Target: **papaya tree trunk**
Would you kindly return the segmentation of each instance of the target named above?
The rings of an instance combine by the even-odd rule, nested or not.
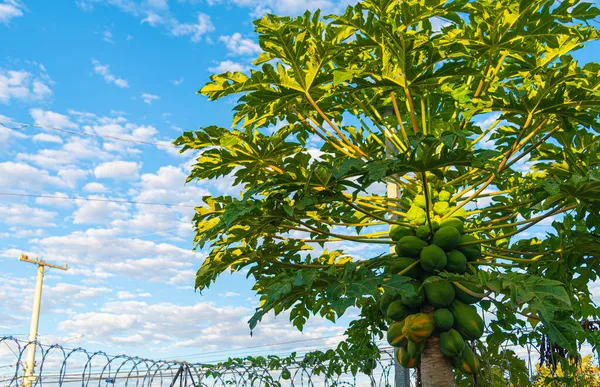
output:
[[[441,353],[439,346],[439,336],[433,335],[428,338],[424,351],[421,355],[420,370],[422,387],[454,387],[454,376],[450,361]],[[427,306],[423,308],[422,312],[425,313],[433,314],[434,310],[431,306]]]

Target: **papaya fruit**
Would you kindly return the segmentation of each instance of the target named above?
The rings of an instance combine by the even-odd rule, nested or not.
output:
[[[402,294],[401,299],[402,303],[411,308],[415,308],[421,305],[425,300],[425,294],[424,290],[421,286],[421,283],[417,281],[413,281],[411,284],[416,295],[408,295]]]
[[[454,323],[453,327],[466,339],[474,340],[478,339],[483,335],[484,329],[484,323],[476,308],[473,306],[468,305],[460,301],[455,299],[451,304],[449,308],[454,316]]]
[[[388,343],[392,346],[397,347],[401,347],[407,345],[407,339],[403,332],[406,320],[407,319],[395,322],[390,325],[387,331],[387,335],[386,335]]]
[[[426,211],[421,208],[415,205],[414,205],[409,208],[409,209],[406,214],[406,220],[410,221],[414,221],[416,219],[426,217]]]
[[[411,265],[418,261],[414,258],[404,257],[399,257],[393,260],[393,264],[389,266],[388,271],[393,274],[398,274],[403,271]],[[404,276],[411,277],[416,279],[421,277],[422,273],[421,265],[417,264],[411,269],[407,272],[403,274]]]
[[[389,292],[384,292],[380,299],[380,308],[381,312],[385,315],[390,304],[396,300],[399,296],[395,294],[393,294]]]
[[[436,232],[440,227],[440,223],[436,220],[432,220],[432,223],[431,221],[433,231]]]
[[[426,208],[426,200],[425,196],[420,194],[416,196],[413,202],[413,204],[423,209]]]
[[[459,332],[454,329],[449,329],[449,330],[440,334],[439,341],[440,350],[445,356],[450,358],[460,356],[465,346],[465,342],[463,338]]]
[[[457,229],[461,234],[464,233],[464,222],[458,218],[456,218],[450,217],[440,223],[440,227],[449,226],[451,226]]]
[[[461,241],[461,235],[459,231],[455,228],[451,226],[444,226],[434,233],[432,240],[432,243],[437,246],[446,251],[450,251],[456,247]]]
[[[468,374],[473,374],[479,372],[480,368],[479,360],[476,355],[471,348],[466,344],[463,349],[462,354],[458,358],[457,364],[459,369],[464,372]]]
[[[407,339],[416,343],[419,343],[426,340],[433,332],[435,328],[435,322],[433,316],[429,314],[425,313],[417,313],[410,316],[405,319],[405,324],[403,328],[403,334]]]
[[[404,236],[413,235],[415,235],[415,230],[412,228],[406,226],[400,225],[394,225],[390,228],[389,232],[389,236],[393,241],[397,241]]]
[[[481,255],[481,245],[480,243],[461,246],[463,243],[479,241],[479,239],[473,236],[468,234],[461,235],[459,246],[458,244],[457,249],[463,253],[468,261],[474,261],[478,259]]]
[[[423,341],[419,343],[415,343],[415,342],[409,340],[407,344],[407,348],[406,349],[410,357],[414,358],[418,358],[421,354],[423,351],[425,347],[426,341]]]
[[[417,258],[415,257],[419,257],[421,250],[427,246],[427,242],[415,236],[404,236],[396,243],[395,250],[398,256],[403,256]]]
[[[467,216],[466,211],[463,206],[449,216],[451,218],[458,218],[463,220],[466,219]],[[456,207],[450,207],[448,212],[449,212],[453,211]]]
[[[445,308],[435,309],[434,316],[437,331],[446,331],[452,328],[454,321],[454,317],[452,313],[449,309]]]
[[[443,201],[439,201],[434,204],[433,209],[434,213],[439,214],[437,215],[443,216],[448,213],[449,209],[449,205],[448,202]]]
[[[438,200],[441,201],[447,202],[450,200],[451,196],[450,192],[449,192],[445,190],[440,190],[438,196]]]
[[[430,236],[430,229],[428,225],[420,225],[416,230],[416,236],[423,240],[428,240]]]
[[[420,263],[422,268],[427,272],[441,271],[446,267],[447,263],[447,257],[445,253],[441,248],[436,245],[430,245],[423,248],[420,253]]]
[[[455,298],[455,291],[453,285],[448,282],[442,281],[427,283],[424,286],[426,298],[431,305],[437,308],[440,308],[449,306]]]
[[[408,353],[406,348],[402,348],[399,348],[396,354],[396,358],[399,364],[406,368],[415,368],[418,364],[420,359],[411,357]]]
[[[447,260],[447,264],[445,268],[448,272],[462,274],[466,271],[467,265],[467,260],[464,254],[458,250],[452,250],[446,254]]]
[[[426,224],[427,219],[424,215],[423,217],[416,218],[413,222],[416,226],[421,226]]]
[[[388,306],[387,311],[387,316],[391,319],[395,321],[401,321],[409,315],[415,312],[415,310],[403,304],[401,300],[398,300],[393,302]]]
[[[461,289],[457,285],[453,285],[455,289],[456,297],[459,300],[468,305],[474,304],[481,301],[482,297],[478,297],[468,293]],[[483,289],[471,283],[464,282],[460,282],[460,285],[475,293],[483,293]]]

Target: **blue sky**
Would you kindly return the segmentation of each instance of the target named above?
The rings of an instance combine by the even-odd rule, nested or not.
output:
[[[15,130],[0,128],[0,192],[41,195],[65,195],[84,198],[174,203],[177,207],[0,196],[0,333],[23,335],[28,331],[35,267],[18,261],[20,253],[69,265],[69,272],[49,271],[45,282],[40,329],[41,340],[115,353],[205,361],[225,359],[228,355],[284,353],[307,346],[335,345],[344,329],[316,317],[302,334],[289,326],[286,315],[267,318],[250,338],[246,321],[258,303],[243,275],[225,276],[201,296],[193,291],[193,277],[205,254],[192,252],[191,208],[206,194],[236,194],[230,179],[183,186],[192,154],[179,155],[168,144],[183,131],[211,124],[230,125],[232,100],[210,103],[195,93],[213,72],[248,69],[258,50],[250,21],[268,11],[280,14],[297,14],[306,9],[322,8],[326,13],[338,11],[347,3],[327,0],[169,0],[110,0],[26,1],[0,0],[0,119],[39,125]],[[124,143],[106,138],[77,135],[59,130],[86,132],[157,144]],[[584,61],[593,60],[597,43],[575,55]],[[277,344],[306,339],[311,341],[289,344]],[[243,349],[263,345],[271,347]]]
[[[246,70],[258,51],[251,21],[268,10],[282,14],[296,14],[309,7],[334,11],[342,5],[325,0],[307,1],[176,1],[86,0],[53,2],[0,0],[0,119],[34,124],[47,129],[33,127],[11,130],[0,127],[0,192],[170,203],[181,205],[176,207],[0,196],[0,333],[27,336],[35,268],[17,260],[21,253],[70,266],[68,272],[48,271],[45,282],[39,336],[44,341],[144,356],[180,358],[206,351],[222,351],[190,360],[219,360],[231,355],[282,352],[317,344],[321,347],[337,342],[344,328],[315,319],[303,335],[291,328],[285,315],[269,318],[250,336],[246,321],[258,303],[243,275],[226,276],[203,295],[193,292],[193,277],[205,254],[191,252],[193,207],[203,195],[238,192],[229,179],[183,186],[192,155],[179,155],[168,144],[182,132],[210,124],[229,125],[233,100],[211,103],[195,93],[213,71]],[[156,146],[72,134],[55,129],[86,132],[160,144]],[[248,350],[228,351],[232,349],[317,338],[313,341]]]

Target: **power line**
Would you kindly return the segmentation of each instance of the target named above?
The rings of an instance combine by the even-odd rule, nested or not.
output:
[[[16,121],[9,120],[7,121],[0,122],[0,126],[4,127],[10,130],[15,130],[15,129],[5,124],[7,123],[18,126],[18,129],[24,129],[29,127],[47,130],[52,130],[61,132],[65,133],[91,137],[98,138],[108,139],[117,141],[162,147],[176,148],[177,147],[170,143],[165,143],[153,142],[141,140],[133,139],[129,139],[121,137],[108,135],[100,135],[95,133],[89,132],[72,130],[61,128],[45,126],[42,126],[35,124],[24,123]]]
[[[98,198],[88,198],[68,196],[57,196],[38,194],[15,193],[11,192],[0,192],[1,197],[2,196],[31,197],[38,198],[56,199],[67,200],[75,200],[97,202],[105,202],[127,204],[156,205],[154,206],[180,207],[191,208],[195,208],[198,206],[190,205],[169,203],[153,202],[143,202],[131,200],[108,199]]]

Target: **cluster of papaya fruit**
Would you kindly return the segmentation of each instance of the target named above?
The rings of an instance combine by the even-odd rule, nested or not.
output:
[[[450,282],[439,276],[439,272],[462,274],[468,271],[473,273],[478,269],[471,263],[481,256],[481,247],[476,237],[465,233],[464,220],[467,212],[450,206],[450,190],[431,191],[431,206],[426,206],[425,195],[417,195],[412,201],[412,205],[404,220],[408,225],[396,225],[390,229],[390,237],[397,242],[395,249],[397,256],[387,270],[391,274],[401,274],[414,279],[410,282],[416,294],[412,296],[382,294],[381,309],[390,321],[387,337],[389,344],[398,348],[397,359],[405,368],[412,368],[417,366],[430,336],[439,336],[439,346],[443,355],[449,358],[454,367],[466,373],[476,373],[479,369],[479,360],[466,341],[479,339],[483,335],[484,323],[474,304],[480,301],[481,289],[468,283]],[[425,207],[433,208],[428,218]]]

